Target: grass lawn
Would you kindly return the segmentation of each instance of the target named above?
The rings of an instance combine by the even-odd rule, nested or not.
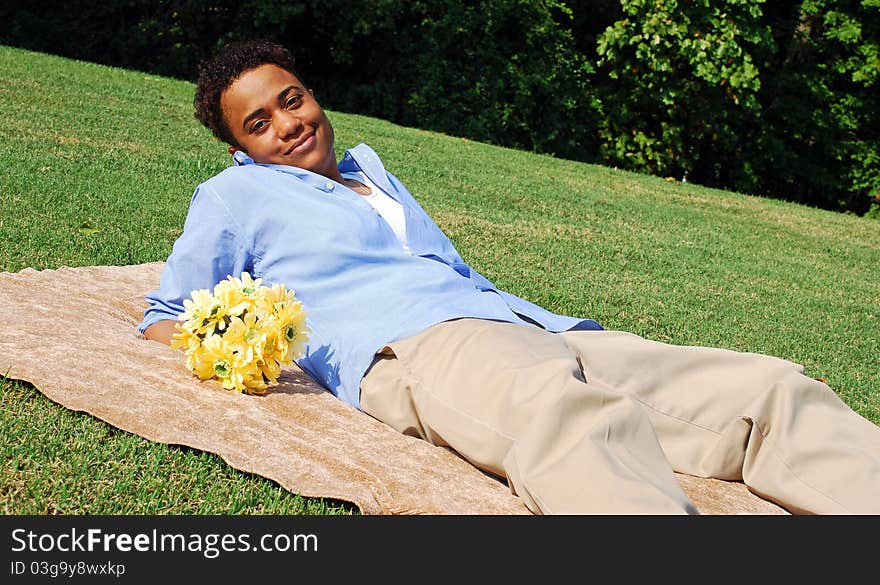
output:
[[[465,259],[496,285],[557,312],[593,318],[609,329],[621,329],[670,343],[704,345],[771,354],[804,364],[810,376],[825,378],[851,408],[880,424],[880,222],[791,204],[506,149],[339,112],[328,112],[336,130],[338,154],[362,141],[371,145],[451,238]],[[226,149],[192,117],[193,84],[0,46],[0,272],[91,265],[126,265],[165,260],[181,230],[194,186],[230,164]],[[152,443],[49,401],[31,385],[0,377],[2,445],[0,508],[4,514],[351,514],[359,511],[347,503],[298,497],[268,480],[234,470],[216,456],[190,449]]]

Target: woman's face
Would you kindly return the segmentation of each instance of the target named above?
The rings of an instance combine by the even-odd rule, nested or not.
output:
[[[335,179],[339,177],[334,148],[334,133],[329,120],[311,93],[295,75],[273,64],[265,64],[245,72],[222,93],[220,103],[226,123],[240,147],[256,162],[296,166]]]

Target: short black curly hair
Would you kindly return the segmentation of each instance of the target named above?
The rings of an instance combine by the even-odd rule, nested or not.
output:
[[[301,81],[303,80],[296,70],[294,56],[283,46],[266,40],[257,39],[237,42],[225,46],[215,55],[203,61],[199,66],[199,73],[194,101],[195,117],[219,139],[233,146],[239,146],[227,124],[220,103],[223,92],[245,72],[265,64],[273,64],[291,73]]]

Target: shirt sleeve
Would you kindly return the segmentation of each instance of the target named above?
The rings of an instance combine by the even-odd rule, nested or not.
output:
[[[208,185],[199,185],[192,198],[182,234],[176,241],[164,267],[159,288],[148,293],[145,298],[148,304],[137,330],[142,334],[151,325],[162,320],[176,320],[184,310],[183,300],[189,298],[193,290],[200,289],[212,290],[214,285],[230,275],[240,276],[243,271],[252,269],[252,255],[245,243],[235,217],[221,198]]]

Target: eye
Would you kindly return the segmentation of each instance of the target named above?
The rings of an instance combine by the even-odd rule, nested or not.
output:
[[[285,102],[285,108],[291,109],[295,107],[301,102],[302,96],[298,95],[291,95]]]
[[[257,120],[251,127],[251,132],[257,132],[263,129],[267,124],[268,123],[264,120]]]

